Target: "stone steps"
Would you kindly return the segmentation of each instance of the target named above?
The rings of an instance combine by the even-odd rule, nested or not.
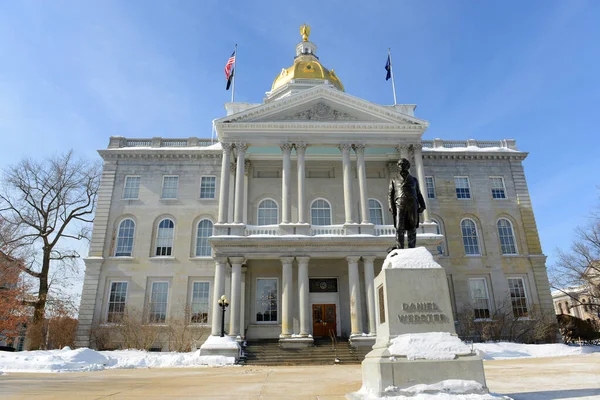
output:
[[[357,364],[361,363],[365,356],[370,350],[370,348],[361,348],[359,349],[351,347],[346,339],[338,339],[337,348],[334,349],[330,340],[316,339],[314,345],[300,349],[287,349],[280,347],[277,340],[271,340],[249,341],[244,349],[245,356],[240,360],[240,364],[252,365],[328,365],[340,363],[345,364]]]

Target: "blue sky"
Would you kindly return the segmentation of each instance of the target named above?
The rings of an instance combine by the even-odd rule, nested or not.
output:
[[[559,1],[375,1],[279,2],[107,0],[89,1],[0,1],[0,167],[12,164],[26,156],[37,158],[72,148],[80,155],[96,159],[96,150],[107,147],[109,135],[133,137],[211,137],[211,120],[224,115],[223,103],[231,98],[225,90],[223,66],[237,42],[239,49],[235,100],[260,103],[281,68],[291,65],[302,22],[310,24],[321,62],[336,71],[348,93],[381,104],[393,103],[390,81],[386,83],[384,67],[388,47],[392,48],[399,103],[418,103],[417,116],[431,122],[424,138],[495,140],[514,137],[520,149],[531,153],[524,163],[544,251],[553,263],[555,250],[569,245],[574,227],[585,223],[600,194],[598,116],[600,104],[600,50],[600,2],[579,0]]]

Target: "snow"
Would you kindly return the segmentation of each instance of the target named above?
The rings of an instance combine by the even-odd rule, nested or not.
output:
[[[442,268],[439,264],[435,262],[430,252],[424,247],[419,247],[411,249],[394,250],[388,254],[383,264],[383,269],[394,269],[398,268],[407,269],[423,269]]]
[[[210,335],[201,347],[201,349],[231,349],[235,350],[241,348],[235,339],[235,338],[228,336],[221,337],[219,336],[214,336]]]
[[[134,350],[97,351],[86,348],[73,350],[66,348],[60,350],[9,352],[0,352],[0,374],[8,372],[61,372],[94,371],[109,369],[138,368],[172,368],[234,365],[235,361],[234,357],[214,356],[201,356],[200,350],[188,353],[159,353]],[[423,334],[408,334],[399,336],[392,341],[390,352],[396,356],[405,356],[411,359],[423,358],[437,360],[449,359],[457,354],[470,353],[470,345],[456,343],[458,339],[447,333],[435,332]],[[472,346],[484,360],[495,360],[517,358],[571,356],[600,352],[600,346],[581,346],[558,344],[543,344],[539,345],[499,342],[497,343],[476,343]],[[210,337],[207,341],[210,345],[229,346],[238,344],[230,338]],[[485,399],[482,397],[460,397],[466,399]],[[449,397],[426,397],[434,399],[451,398]]]
[[[452,360],[461,355],[468,355],[472,354],[471,347],[462,342],[458,337],[446,332],[428,332],[430,333],[408,334],[400,335],[393,339],[388,349],[393,356],[404,356],[410,360],[420,359],[433,360]]]
[[[222,150],[221,142],[217,142],[208,146],[164,146],[160,147],[142,146],[131,146],[116,148],[110,148],[101,151],[124,152],[134,150],[140,150],[163,151],[194,151],[217,150]]]
[[[72,350],[67,347],[61,350],[46,350],[15,352],[0,352],[0,374],[7,372],[68,372],[97,371],[107,369],[138,368],[165,368],[188,367],[217,366],[233,365],[235,361],[234,357],[213,356],[200,356],[200,350],[188,353],[159,353],[136,350],[98,351],[85,348]]]
[[[514,150],[506,147],[489,147],[467,146],[461,147],[450,147],[428,148],[421,149],[425,152],[462,152],[466,151],[471,152],[519,152],[518,150]]]
[[[480,383],[473,381],[451,379],[442,381],[434,384],[419,384],[407,388],[401,389],[391,386],[385,389],[385,395],[380,397],[368,392],[364,387],[358,392],[353,394],[361,396],[363,400],[393,400],[416,399],[455,400],[481,400],[504,399],[511,399],[508,397],[484,393],[484,389]]]
[[[548,357],[571,356],[600,352],[600,346],[587,346],[568,345],[556,343],[552,344],[525,344],[506,342],[481,343],[465,344],[458,337],[446,332],[428,332],[430,333],[408,334],[400,335],[393,339],[388,349],[393,356],[401,356],[406,357],[410,360],[420,359],[433,360],[453,360],[456,356],[472,354],[471,348],[485,360],[498,360],[518,358],[535,358]]]
[[[484,360],[497,360],[519,358],[534,358],[549,357],[572,356],[600,352],[600,346],[588,346],[568,345],[556,343],[554,344],[523,344],[507,342],[496,342],[494,343],[474,343],[473,347]]]

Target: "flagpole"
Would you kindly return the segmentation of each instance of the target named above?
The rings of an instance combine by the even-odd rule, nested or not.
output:
[[[397,103],[396,94],[395,82],[394,78],[393,65],[391,54],[391,48],[388,48],[388,56],[390,60],[390,70],[391,74],[393,91],[394,101],[394,105],[398,104]],[[235,80],[235,75],[234,78]]]
[[[234,54],[235,56],[233,68],[232,90],[232,95],[231,100],[232,104],[234,101],[235,87],[235,83],[237,72],[237,44],[235,44]]]

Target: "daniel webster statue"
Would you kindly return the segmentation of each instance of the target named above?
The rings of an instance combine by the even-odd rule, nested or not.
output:
[[[422,213],[426,208],[425,202],[419,188],[419,181],[409,173],[410,163],[407,159],[403,158],[398,161],[398,172],[394,178],[390,181],[389,190],[389,209],[392,213],[394,218],[394,225],[396,229],[396,249],[404,249],[404,232],[407,231],[408,241],[408,248],[415,248],[416,244],[416,230],[419,225],[419,213]]]

